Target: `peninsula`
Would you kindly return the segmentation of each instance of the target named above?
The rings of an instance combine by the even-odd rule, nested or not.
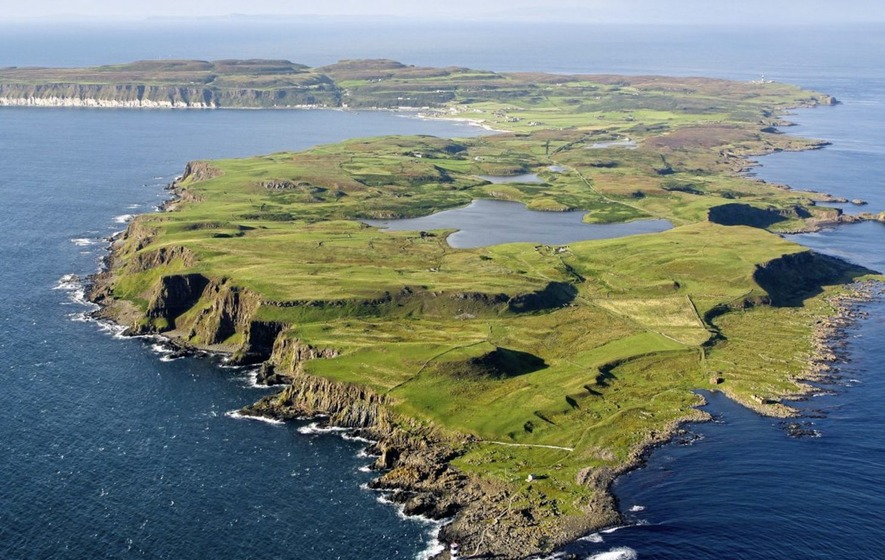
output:
[[[471,119],[497,132],[468,140],[403,136],[357,139],[300,152],[188,164],[163,212],[138,216],[114,242],[106,270],[96,276],[91,294],[104,316],[124,324],[132,334],[161,333],[183,347],[226,352],[234,363],[260,364],[262,380],[282,386],[280,392],[244,409],[242,413],[287,419],[314,416],[372,438],[378,476],[373,485],[404,505],[406,513],[451,519],[439,536],[444,543],[459,543],[461,556],[520,558],[552,549],[621,519],[609,485],[620,474],[637,465],[648,448],[669,439],[682,421],[703,419],[697,389],[716,389],[763,414],[786,417],[796,414],[787,400],[806,394],[825,371],[824,332],[838,312],[837,298],[854,292],[853,282],[874,277],[870,271],[808,250],[779,235],[846,220],[826,196],[756,181],[743,175],[753,154],[819,148],[823,143],[780,134],[781,115],[790,108],[834,103],[830,97],[783,84],[684,78],[497,73],[460,68],[419,68],[388,61],[350,61],[315,69],[282,61],[177,61],[77,69],[0,69],[0,103],[10,105],[157,107],[350,107],[412,109],[432,118]],[[668,220],[674,227],[661,233],[559,244],[513,243],[457,250],[446,241],[452,230],[382,231],[365,220],[421,217],[481,199],[517,201],[544,213],[584,209],[586,223],[609,224],[651,218]],[[532,181],[490,179],[529,175]]]

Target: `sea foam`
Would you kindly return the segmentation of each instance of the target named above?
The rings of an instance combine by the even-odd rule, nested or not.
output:
[[[300,427],[297,431],[302,434],[308,435],[321,434],[326,434],[339,433],[351,431],[350,428],[337,427],[333,426],[324,427],[315,422],[313,422],[308,425]]]
[[[84,247],[99,244],[103,242],[103,239],[81,238],[74,238],[70,241],[75,245],[80,247]]]
[[[597,532],[578,539],[580,541],[594,543],[603,543],[604,540],[601,534]]]
[[[281,420],[260,416],[247,415],[243,414],[236,410],[225,412],[225,416],[236,419],[242,419],[249,420],[258,421],[274,425],[284,425],[284,422]]]
[[[585,560],[635,560],[639,557],[637,553],[634,549],[627,547],[617,547],[605,552],[599,553],[590,556]]]

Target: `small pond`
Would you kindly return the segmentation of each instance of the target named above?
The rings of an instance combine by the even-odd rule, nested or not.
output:
[[[502,176],[476,175],[481,179],[488,181],[495,184],[514,183],[543,184],[545,181],[535,174],[529,173],[530,174],[525,174],[510,176]]]
[[[672,228],[672,224],[666,220],[653,219],[611,224],[587,224],[582,221],[586,213],[581,211],[561,212],[545,212],[528,210],[522,203],[492,200],[476,200],[464,207],[445,211],[419,218],[391,220],[364,220],[365,224],[394,231],[423,231],[443,229],[458,229],[448,237],[448,244],[455,248],[475,248],[515,242],[528,242],[552,245],[561,245],[585,240],[615,238],[637,234],[661,232]]]

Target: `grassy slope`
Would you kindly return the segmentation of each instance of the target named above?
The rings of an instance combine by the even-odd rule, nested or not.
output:
[[[320,302],[314,305],[262,306],[258,315],[292,325],[286,335],[339,353],[338,357],[307,362],[306,372],[343,381],[365,384],[391,397],[397,411],[447,429],[479,436],[455,462],[459,468],[505,481],[522,493],[527,473],[546,475],[531,486],[552,499],[553,509],[574,514],[589,498],[590,489],[576,482],[584,467],[618,467],[671,422],[685,417],[699,400],[691,390],[708,386],[711,375],[724,378],[721,388],[745,403],[755,394],[774,399],[794,393],[811,349],[809,338],[816,320],[829,312],[821,295],[791,309],[758,306],[704,320],[710,309],[761,300],[767,293],[754,279],[756,266],[804,249],[761,228],[716,225],[705,220],[709,207],[736,202],[791,213],[798,205],[814,215],[816,194],[782,190],[736,176],[740,156],[778,149],[801,149],[813,143],[762,131],[784,107],[812,101],[814,95],[788,86],[687,79],[499,75],[472,71],[347,64],[319,70],[344,85],[352,102],[424,95],[444,89],[452,95],[441,115],[477,118],[512,132],[466,141],[418,137],[359,139],[301,152],[211,163],[222,173],[212,179],[183,181],[187,199],[173,212],[138,217],[135,227],[155,232],[149,245],[122,249],[124,271],[115,282],[114,295],[144,307],[159,275],[192,270],[257,292],[267,302]],[[355,219],[417,216],[466,203],[475,198],[518,200],[538,209],[589,209],[588,221],[607,222],[659,216],[678,226],[663,234],[574,243],[562,248],[522,243],[456,251],[445,243],[445,232],[381,232]],[[569,304],[523,313],[475,294],[516,296],[540,290],[553,281],[574,286]],[[161,247],[187,247],[196,257],[192,265],[178,260],[160,270],[136,271],[125,263]],[[538,171],[546,185],[493,185],[475,177],[480,174],[515,174]],[[594,149],[595,143],[629,137],[637,146]],[[863,273],[847,269],[835,286]],[[366,305],[387,294],[395,296],[384,304]],[[564,167],[560,174],[546,169],[554,164]]]

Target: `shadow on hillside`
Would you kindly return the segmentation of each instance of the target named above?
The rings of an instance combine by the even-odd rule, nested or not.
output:
[[[710,208],[708,214],[709,221],[720,225],[731,226],[747,226],[765,229],[775,224],[797,218],[807,218],[812,215],[803,208],[798,206],[784,210],[758,208],[747,204],[731,203]]]
[[[825,286],[849,284],[861,277],[876,272],[837,258],[808,251],[784,256],[757,267],[753,277],[757,284],[767,292],[770,305],[777,307],[800,307],[806,299],[821,294]]]

